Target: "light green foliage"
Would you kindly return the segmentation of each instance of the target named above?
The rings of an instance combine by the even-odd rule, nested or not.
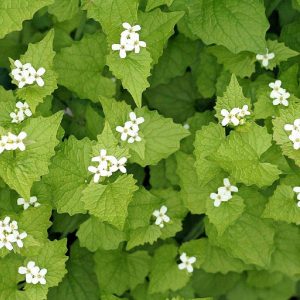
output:
[[[7,34],[13,31],[17,31],[21,30],[23,21],[27,20],[32,18],[35,12],[44,7],[53,3],[53,0],[44,0],[34,1],[26,0],[22,1],[16,0],[3,0],[0,4],[0,19],[2,24],[0,31],[0,38],[3,38]]]
[[[117,250],[112,251],[97,251],[94,257],[96,265],[95,269],[97,276],[100,288],[104,291],[115,294],[120,295],[124,293],[129,288],[133,289],[139,284],[143,282],[149,271],[150,258],[146,251],[137,251],[131,254],[126,252],[124,252]],[[115,278],[115,280],[111,280],[111,278]]]
[[[20,61],[24,64],[29,63],[37,70],[42,67],[46,70],[45,74],[41,77],[44,81],[44,85],[42,88],[35,83],[32,85],[28,85],[17,91],[17,96],[22,99],[27,101],[31,108],[33,112],[38,104],[38,103],[42,102],[45,97],[50,95],[57,87],[57,75],[53,68],[53,61],[55,54],[53,50],[53,46],[54,30],[50,30],[46,35],[39,43],[33,44],[29,44],[28,49],[25,54],[20,57]]]
[[[148,0],[147,2],[146,11],[149,11],[159,6],[164,5],[170,6],[174,0]]]
[[[93,252],[94,252],[98,249],[108,250],[112,250],[117,249],[120,243],[125,240],[125,234],[121,231],[117,230],[114,226],[104,222],[101,222],[97,217],[91,216],[88,220],[81,224],[79,229],[77,233],[78,238],[81,246],[86,248]]]
[[[188,273],[184,270],[179,270],[176,262],[178,254],[178,250],[175,245],[169,244],[171,245],[164,245],[157,249],[154,255],[151,268],[150,275],[150,280],[149,293],[163,292],[170,289],[175,291],[185,286],[189,279]]]
[[[249,1],[245,0],[234,0],[229,2],[225,0],[196,0],[189,3],[189,11],[190,15],[189,20],[189,24],[192,32],[200,38],[207,44],[215,43],[226,47],[235,54],[241,51],[259,52],[265,49],[265,34],[269,26],[268,22],[266,18],[263,3],[258,0],[253,0]],[[245,17],[245,12],[247,12],[247,17]]]
[[[27,137],[24,142],[27,150],[23,152],[16,150],[15,153],[9,152],[3,153],[0,157],[0,175],[4,181],[26,199],[29,199],[30,195],[30,190],[33,182],[39,180],[41,175],[45,175],[48,171],[48,167],[50,163],[50,158],[55,154],[54,147],[59,143],[56,137],[61,118],[62,116],[60,112],[48,118],[39,117],[30,119],[25,124],[22,130],[27,133]]]
[[[137,106],[141,107],[142,103],[142,93],[149,85],[147,78],[150,76],[150,68],[152,60],[148,51],[144,49],[142,49],[138,56],[134,53],[129,54],[125,59],[121,59],[118,53],[111,53],[107,58],[107,63],[110,69],[116,78],[120,79],[124,88],[127,89],[132,96]]]
[[[92,254],[86,250],[78,246],[78,242],[72,246],[71,251],[70,258],[67,262],[66,266],[67,266],[68,273],[58,287],[50,289],[48,296],[48,300],[70,300],[75,298],[79,300],[98,300],[99,289],[98,288],[97,279],[93,269],[94,267],[94,262]]]
[[[279,185],[273,195],[269,200],[267,204],[264,212],[263,217],[275,219],[277,221],[282,221],[290,223],[294,223],[299,224],[300,222],[300,211],[297,205],[296,193],[294,192],[292,187],[284,185]]]
[[[277,167],[278,166],[265,162],[261,162],[260,159],[261,155],[271,146],[271,135],[267,133],[267,129],[253,124],[244,132],[233,131],[220,146],[215,155],[215,160],[222,168],[233,176],[237,182],[241,182],[247,185],[255,184],[260,187],[272,184],[278,177],[281,172]]]
[[[231,78],[230,82],[225,91],[222,97],[218,97],[215,109],[217,113],[216,115],[221,122],[224,117],[220,114],[220,113],[222,109],[226,109],[226,110],[230,111],[234,108],[241,108],[245,105],[248,105],[249,111],[251,111],[251,107],[250,100],[244,96],[242,89],[235,75],[232,75]]]
[[[77,0],[55,0],[55,2],[51,5],[48,8],[49,13],[50,13],[56,16],[59,22],[62,22],[66,20],[71,19],[77,14],[79,7],[79,1]]]
[[[300,107],[299,103],[291,103],[292,104],[280,114],[280,116],[273,120],[274,128],[274,132],[273,137],[276,143],[281,147],[283,154],[292,159],[293,159],[298,166],[300,165],[300,151],[296,150],[293,148],[293,144],[291,140],[289,140],[290,131],[285,131],[284,129],[284,125],[287,124],[293,124],[296,119],[300,118],[299,111]]]
[[[73,137],[70,137],[67,141],[62,144],[60,149],[52,161],[49,174],[46,178],[46,182],[50,185],[53,195],[53,202],[59,213],[68,213],[71,215],[78,213],[84,213],[85,211],[83,203],[81,200],[83,191],[87,186],[87,179],[89,178],[90,174],[88,167],[91,163],[92,142],[88,139],[84,139],[80,141]]]
[[[56,55],[54,63],[56,72],[58,73],[58,83],[74,91],[81,99],[90,99],[96,102],[100,95],[110,97],[114,95],[115,91],[114,83],[110,79],[105,77],[101,74],[105,65],[105,56],[107,52],[107,46],[104,34],[97,34],[85,36],[81,41],[73,43],[71,47],[64,48]],[[69,76],[65,76],[65,74],[69,74]]]
[[[84,208],[88,210],[91,214],[99,218],[99,220],[107,222],[115,226],[122,231],[124,225],[127,214],[127,208],[129,203],[132,199],[133,193],[137,188],[135,181],[131,175],[122,175],[114,182],[106,184],[96,184],[92,182],[84,189],[83,194],[81,200],[84,204]]]
[[[238,76],[243,77],[250,77],[251,75],[255,70],[255,56],[253,53],[244,51],[237,54],[231,53],[226,47],[220,46],[213,46],[208,49],[209,53],[211,53],[215,56],[217,57],[218,63],[223,64],[225,69]]]

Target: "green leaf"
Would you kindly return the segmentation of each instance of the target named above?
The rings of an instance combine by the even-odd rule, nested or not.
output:
[[[182,152],[177,152],[176,154],[177,168],[176,172],[179,178],[180,185],[181,189],[181,193],[184,205],[194,214],[203,214],[206,210],[206,200],[203,196],[198,176],[194,167],[195,161],[194,157],[192,155],[188,155]]]
[[[126,58],[122,59],[120,58],[118,53],[115,52],[108,55],[107,58],[107,63],[110,69],[116,78],[120,79],[124,88],[127,89],[132,96],[137,106],[141,107],[142,103],[142,94],[145,89],[150,86],[147,79],[150,75],[151,62],[152,60],[148,51],[143,48],[139,54],[134,53],[130,53]]]
[[[77,0],[55,0],[55,2],[51,5],[48,8],[49,13],[50,13],[56,16],[58,21],[61,22],[71,19],[76,15],[79,9],[79,1]]]
[[[161,229],[151,221],[152,214],[155,210],[160,208],[162,204],[161,200],[143,188],[142,188],[134,193],[133,199],[130,203],[128,207],[128,215],[126,227],[129,237],[127,247],[128,250],[138,245],[142,245],[146,243],[152,244],[158,239],[161,234]]]
[[[180,125],[176,124],[170,119],[164,118],[155,111],[151,111],[146,107],[134,109],[134,111],[138,117],[144,117],[145,121],[139,127],[140,129],[139,134],[142,138],[142,142],[137,142],[131,145],[126,142],[121,142],[122,146],[130,149],[130,161],[135,162],[143,166],[156,164],[162,159],[166,158],[179,149],[180,145],[180,140],[187,136],[188,132]],[[101,98],[101,104],[102,104],[105,116],[111,127],[115,136],[120,142],[120,134],[115,129],[118,125],[123,126],[125,122],[129,120],[129,112],[133,110],[128,105],[123,102],[118,102],[112,99],[107,99]]]
[[[49,174],[45,177],[46,181],[51,187],[53,195],[53,201],[59,213],[67,213],[71,215],[78,213],[85,213],[84,205],[81,201],[83,191],[87,186],[87,180],[90,175],[88,167],[91,163],[90,157],[91,157],[93,143],[87,138],[79,141],[71,135],[68,140],[62,143],[61,147],[53,159],[50,167]]]
[[[165,84],[169,82],[173,78],[184,75],[187,67],[191,65],[195,59],[197,47],[196,46],[196,42],[190,40],[183,35],[180,34],[169,40],[168,46],[164,51],[158,62],[154,67],[152,71],[152,76],[150,77],[150,81],[151,87],[155,87],[161,84]]]
[[[168,39],[173,35],[174,31],[174,27],[184,14],[184,12],[171,12],[167,13],[163,12],[159,9],[156,9],[150,12],[144,13],[139,11],[138,16],[138,21],[141,26],[140,37],[141,40],[146,42],[147,46],[147,50],[150,52],[154,65],[158,62],[159,57],[162,55],[164,47]]]
[[[5,90],[1,85],[0,90],[0,126],[6,127],[10,127],[12,125],[11,120],[12,122],[12,118],[10,117],[10,113],[15,111],[16,107],[16,99],[12,91],[10,90]]]
[[[255,63],[256,59],[254,54],[246,51],[235,54],[229,51],[226,47],[220,46],[213,46],[207,49],[211,53],[216,56],[219,64],[223,64],[225,69],[229,71],[237,76],[242,77],[250,77],[255,71]]]
[[[157,7],[164,5],[170,6],[173,2],[175,0],[148,0],[147,3],[146,10],[147,12]]]
[[[10,32],[15,31],[20,31],[22,28],[22,24],[24,20],[28,20],[32,18],[35,12],[45,6],[52,4],[53,0],[28,1],[10,0],[3,0],[0,4],[0,21],[1,19],[0,39]]]
[[[275,250],[272,255],[271,263],[270,267],[270,271],[277,271],[285,274],[290,277],[293,276],[299,276],[300,272],[300,264],[297,258],[300,250],[299,234],[300,234],[298,226],[293,225],[284,223],[280,223],[276,226],[276,230],[274,240],[275,246]]]
[[[118,43],[120,38],[120,33],[125,29],[121,26],[123,22],[127,22],[131,24],[131,25],[135,25],[137,21],[138,0],[132,0],[124,2],[123,0],[109,0],[105,1],[101,0],[82,0],[82,7],[87,10],[87,16],[96,20],[99,21],[102,27],[103,31],[107,36],[109,44]]]
[[[107,53],[107,45],[105,37],[103,34],[98,33],[91,35],[85,35],[81,41],[73,43],[71,47],[64,48],[55,56],[54,63],[55,69],[58,74],[58,83],[73,91],[82,99],[89,99],[97,103],[100,96],[112,97],[115,92],[115,85],[111,79],[105,77],[101,74],[106,63],[105,60],[105,56]]]
[[[67,267],[68,273],[58,287],[53,288],[49,291],[47,300],[87,300],[85,299],[94,300],[99,300],[99,290],[96,276],[94,270],[94,262],[92,254],[86,250],[78,246],[78,243],[72,245],[71,250],[70,258],[67,263]]]
[[[112,250],[117,249],[120,243],[125,240],[125,234],[121,231],[117,230],[114,226],[101,221],[95,217],[91,216],[88,220],[81,224],[79,229],[76,234],[80,242],[80,246],[85,247],[89,250],[93,252],[99,249],[108,250]]]
[[[268,21],[265,15],[265,8],[262,2],[258,0],[253,0],[249,1],[245,0],[233,0],[229,2],[225,0],[194,0],[189,5],[189,25],[193,33],[203,40],[207,44],[215,43],[218,45],[222,45],[229,49],[231,52],[236,53],[243,51],[249,51],[257,53],[261,51],[265,51],[265,35],[269,25]],[[245,12],[247,12],[247,17],[245,17]]]
[[[245,269],[245,264],[241,260],[232,257],[227,254],[225,250],[219,247],[212,245],[207,238],[202,238],[191,242],[198,242],[194,244],[194,253],[200,252],[197,257],[197,261],[199,261],[199,267],[207,272],[212,273],[218,273],[227,274],[230,272],[235,272],[242,273]],[[181,248],[183,252],[186,249]]]
[[[280,43],[276,40],[269,40],[268,39],[267,44],[268,51],[274,53],[275,55],[274,59],[271,59],[268,64],[267,69],[272,70],[278,65],[282,62],[287,60],[292,57],[299,55],[299,53],[287,47],[286,47],[284,43]]]
[[[91,214],[99,218],[99,220],[103,221],[115,226],[118,229],[122,230],[127,216],[127,209],[128,205],[132,199],[133,194],[137,189],[136,182],[131,175],[122,175],[117,178],[116,181],[106,184],[108,185],[100,184],[90,183],[83,192],[81,200],[84,204],[84,208],[88,210]]]
[[[195,149],[194,154],[196,158],[195,166],[197,174],[198,174],[199,182],[202,186],[220,174],[222,171],[218,164],[211,159],[210,157],[217,151],[221,144],[225,139],[225,130],[220,124],[211,123],[208,125],[203,127],[198,131],[196,133],[194,144]]]
[[[158,248],[155,252],[152,263],[151,267],[150,276],[150,281],[149,290],[150,294],[161,292],[160,293],[170,290],[175,291],[185,286],[189,280],[188,273],[184,270],[179,270],[176,260],[178,255],[178,250],[176,246],[171,244],[167,244]]]
[[[189,135],[189,132],[180,125],[175,123],[169,118],[165,118],[160,115],[155,111],[151,111],[144,107],[140,109],[136,109],[137,116],[144,116],[145,122],[140,125],[140,130],[144,137],[145,141],[145,154],[143,159],[137,154],[133,152],[131,154],[131,160],[143,166],[149,165],[153,165],[157,164],[160,160],[168,157],[179,149],[180,145],[180,141],[185,137]]]
[[[243,200],[238,194],[236,195],[234,194],[230,200],[221,204],[220,207],[215,207],[212,200],[207,201],[207,208],[206,213],[211,223],[214,224],[219,234],[223,234],[228,227],[236,222],[243,212],[245,207]]]
[[[234,108],[241,108],[245,105],[248,105],[250,111],[251,109],[251,104],[250,99],[246,98],[243,93],[242,89],[239,84],[238,80],[234,74],[232,74],[230,82],[225,91],[222,97],[218,97],[217,100],[215,108],[216,112],[216,115],[221,123],[224,117],[220,113],[222,109],[225,109],[229,111]]]
[[[267,204],[264,212],[263,217],[267,218],[271,218],[277,221],[283,221],[289,223],[293,223],[300,224],[300,211],[297,205],[296,195],[292,187],[285,185],[281,185],[277,187],[277,188]]]
[[[261,162],[261,156],[271,145],[271,135],[267,133],[267,129],[254,124],[253,124],[244,132],[232,131],[216,152],[215,160],[223,169],[231,174],[237,182],[241,182],[247,185],[255,184],[259,187],[270,185],[276,180],[281,172],[275,165],[265,162]]]
[[[273,242],[275,231],[273,225],[268,221],[245,212],[233,225],[229,226],[225,232],[221,236],[217,236],[216,229],[214,228],[206,228],[211,242],[217,246],[224,248],[229,255],[240,259],[247,264],[253,264],[262,267],[266,267],[270,264],[271,254],[274,249]],[[210,230],[213,229],[213,232]]]
[[[53,61],[55,54],[53,50],[53,46],[54,30],[50,30],[44,38],[39,42],[35,44],[29,44],[28,49],[25,54],[20,57],[20,61],[24,64],[27,63],[31,63],[33,67],[37,70],[41,67],[45,68],[46,72],[42,77],[44,81],[45,85],[42,87],[38,86],[37,84],[29,85],[17,90],[17,96],[22,99],[27,101],[32,111],[34,111],[38,103],[42,102],[45,97],[51,95],[53,91],[57,88],[57,75],[53,69]],[[13,80],[14,84],[16,82]]]
[[[145,94],[148,101],[150,107],[158,110],[162,114],[167,117],[170,117],[174,119],[174,121],[179,123],[183,122],[188,118],[192,116],[195,112],[196,100],[199,96],[197,90],[197,88],[190,73],[186,73],[183,77],[177,77],[172,80],[167,84],[158,86],[154,88],[149,89]]]
[[[221,68],[221,66],[217,63],[217,59],[213,55],[208,52],[206,48],[202,48],[199,53],[197,59],[192,67],[192,73],[194,78],[195,78],[199,93],[205,98],[211,98],[216,92],[216,85],[217,81]]]
[[[280,113],[280,117],[278,117],[273,120],[274,130],[273,137],[276,143],[281,147],[283,154],[290,158],[294,160],[297,165],[300,166],[300,151],[293,148],[293,143],[289,139],[290,132],[284,130],[284,124],[293,124],[295,120],[299,118],[299,111],[300,107],[299,103],[290,103],[290,105]]]
[[[44,286],[26,285],[26,290],[36,290],[48,288],[56,286],[61,282],[64,276],[67,272],[65,265],[68,258],[65,254],[66,254],[67,250],[66,243],[66,238],[61,240],[47,241],[43,246],[37,255],[32,256],[23,263],[26,263],[31,260],[35,262],[38,267],[47,269],[47,273],[45,277],[46,279],[46,285]]]
[[[149,271],[150,258],[146,251],[136,251],[133,253],[122,252],[118,250],[112,251],[97,251],[94,258],[95,258],[96,268],[95,268],[101,290],[106,292],[113,293],[119,295],[123,294],[126,290],[135,288],[139,284],[143,282]],[[115,278],[112,280],[110,279]]]
[[[1,154],[0,159],[0,175],[5,182],[13,189],[15,189],[24,199],[29,199],[30,195],[30,190],[34,181],[39,180],[41,176],[48,173],[48,167],[50,163],[50,159],[54,154],[54,147],[59,143],[56,137],[62,116],[62,113],[57,113],[52,116],[47,118],[40,117],[32,118],[27,121],[22,129],[27,133],[27,137],[24,141],[26,148],[24,152],[18,151],[14,152],[10,151]]]

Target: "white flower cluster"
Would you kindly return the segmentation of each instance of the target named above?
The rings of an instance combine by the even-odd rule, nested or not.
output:
[[[256,60],[261,61],[262,65],[262,66],[266,68],[269,64],[269,60],[270,60],[274,59],[275,55],[273,52],[269,53],[267,48],[266,50],[266,54],[257,54],[256,56]]]
[[[36,71],[34,67],[29,63],[22,64],[19,60],[15,60],[14,63],[15,67],[17,67],[12,70],[12,75],[14,79],[18,82],[18,88],[22,88],[27,85],[31,85],[35,83],[36,82],[38,86],[42,87],[43,85],[44,87],[44,81],[42,77],[46,71],[43,67],[40,68]]]
[[[167,209],[167,207],[166,206],[162,206],[159,210],[155,210],[152,215],[156,217],[155,224],[162,228],[164,227],[164,223],[166,223],[170,222],[170,217],[166,215]]]
[[[17,199],[17,203],[18,205],[22,205],[24,210],[27,210],[30,206],[37,207],[41,205],[37,200],[37,197],[36,196],[32,196],[28,201],[23,198],[19,198]]]
[[[144,41],[140,41],[139,38],[139,34],[136,32],[141,30],[141,25],[136,25],[132,26],[128,23],[126,22],[122,24],[122,25],[125,30],[121,33],[120,40],[120,44],[113,44],[112,46],[112,50],[117,51],[119,51],[119,55],[121,59],[126,57],[126,52],[133,51],[133,49],[135,53],[140,53],[140,47],[146,47],[146,43]]]
[[[16,135],[9,132],[7,135],[2,135],[0,141],[0,153],[1,153],[5,150],[14,150],[18,149],[22,151],[24,151],[26,148],[25,143],[24,145],[23,141],[27,136],[27,134],[23,131]]]
[[[285,92],[287,91],[281,87],[282,82],[279,80],[274,81],[276,82],[271,82],[269,85],[270,88],[272,88],[272,90],[270,94],[270,96],[273,100],[273,105],[277,106],[277,105],[281,104],[285,106],[287,106],[289,105],[288,98],[290,97],[290,93],[289,92]]]
[[[210,199],[214,200],[214,205],[215,207],[219,207],[221,203],[221,202],[225,202],[231,199],[232,197],[232,192],[238,192],[238,188],[235,186],[231,185],[229,180],[228,178],[224,178],[223,181],[224,186],[218,188],[218,192],[216,193],[211,193],[210,195]]]
[[[23,246],[23,242],[22,240],[27,237],[27,233],[25,232],[20,233],[18,230],[18,224],[16,221],[12,221],[11,222],[10,217],[6,216],[3,220],[0,220],[0,250],[4,247],[10,251],[14,250],[13,249],[13,245],[15,244],[20,248],[24,247]]]
[[[292,133],[289,135],[289,139],[293,142],[293,148],[296,150],[300,149],[300,119],[296,119],[294,122],[294,124],[285,124],[284,128],[286,131],[290,131]]]
[[[180,257],[181,263],[178,264],[179,271],[180,270],[182,270],[186,269],[188,273],[192,273],[193,271],[193,266],[192,266],[196,261],[196,257],[193,256],[189,257],[185,252],[183,253],[182,253]]]
[[[143,123],[145,118],[141,117],[137,118],[136,114],[134,112],[130,112],[129,115],[130,121],[126,121],[123,127],[121,126],[117,126],[116,129],[117,132],[121,133],[121,139],[122,141],[126,141],[129,143],[134,143],[135,141],[139,142],[141,141],[141,137],[139,135],[139,125]]]
[[[223,126],[232,125],[236,126],[241,125],[245,123],[245,117],[251,114],[248,110],[248,105],[245,105],[241,108],[234,108],[229,112],[228,110],[224,109],[222,109],[220,113],[224,117],[221,123],[222,125]]]
[[[107,151],[105,149],[101,149],[100,151],[100,155],[92,158],[92,162],[97,162],[99,163],[97,167],[93,166],[89,166],[88,169],[90,172],[94,173],[94,177],[93,179],[96,184],[100,181],[101,177],[109,177],[115,172],[119,170],[120,172],[125,173],[127,172],[125,165],[127,161],[127,158],[125,157],[120,158],[119,161],[116,157],[109,155],[107,155]]]
[[[10,117],[12,118],[12,123],[19,123],[26,119],[24,118],[32,116],[32,113],[29,106],[27,102],[21,103],[23,102],[19,101],[16,103],[16,107],[15,111],[10,113]]]
[[[43,285],[47,284],[46,283],[46,281],[45,277],[47,273],[47,269],[43,268],[40,269],[35,263],[34,261],[29,261],[26,267],[23,266],[19,267],[18,272],[20,274],[25,276],[26,283],[33,284],[35,284],[34,285],[39,283]]]
[[[298,199],[297,206],[300,207],[300,186],[296,186],[298,187],[294,187],[293,190],[297,195],[297,201]]]

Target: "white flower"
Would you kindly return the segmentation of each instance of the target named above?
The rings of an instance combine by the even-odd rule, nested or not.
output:
[[[25,118],[23,112],[18,111],[16,112],[12,112],[11,111],[10,116],[12,119],[12,121],[10,122],[14,123],[18,123],[22,122]]]
[[[1,135],[0,144],[0,153],[2,153],[5,149],[6,151],[8,139],[8,136],[3,135],[2,137]]]
[[[19,267],[18,272],[19,274],[24,275],[27,283],[32,283],[33,277],[37,275],[39,271],[39,267],[37,267],[33,261],[29,261],[26,267],[23,266]]]
[[[95,174],[93,179],[94,183],[98,183],[100,181],[101,177],[101,176],[105,176],[107,173],[108,172],[104,172],[100,165],[97,167],[93,166],[89,166],[88,169],[91,172]]]
[[[240,112],[240,109],[238,108],[234,108],[229,112],[228,110],[224,109],[221,110],[221,115],[224,117],[221,123],[223,127],[231,123],[232,124],[235,126],[239,125],[240,122],[237,116]]]
[[[129,115],[130,120],[132,124],[132,127],[133,131],[138,132],[139,130],[139,125],[143,123],[144,123],[144,119],[143,117],[139,117],[137,118],[136,114],[134,112],[130,112]]]
[[[27,134],[26,133],[22,131],[17,135],[11,134],[13,133],[8,133],[8,141],[6,146],[6,150],[14,150],[18,149],[22,151],[24,151],[26,148],[24,142],[23,144],[23,140],[27,137]]]
[[[285,91],[281,86],[282,82],[279,80],[277,80],[274,82],[269,83],[269,87],[272,88],[272,92],[270,93],[270,97],[273,98],[277,98],[279,95],[284,93]]]
[[[125,121],[124,127],[120,126],[117,126],[116,129],[117,132],[121,133],[121,139],[122,141],[126,141],[128,138],[128,136],[134,136],[135,133],[132,127],[132,125],[133,125],[131,121],[127,121],[126,123]]]
[[[16,104],[16,108],[21,112],[28,117],[32,116],[32,113],[29,106],[27,102],[21,103],[23,102],[19,101]]]
[[[268,53],[268,48],[266,54],[257,54],[256,57],[257,60],[262,62],[262,66],[265,67],[267,67],[269,64],[269,60],[273,59],[275,56],[274,52]]]
[[[127,161],[127,158],[125,157],[120,158],[117,162],[116,168],[117,166],[117,168],[120,172],[125,174],[127,171],[125,165]]]
[[[42,67],[40,68],[36,71],[34,68],[30,69],[31,76],[33,77],[38,86],[43,87],[44,85],[45,84],[43,79],[42,78],[42,77],[45,73],[46,72],[45,68]]]
[[[33,66],[29,63],[27,63],[23,65],[19,60],[15,60],[14,63],[14,64],[16,68],[12,70],[13,76],[15,72],[16,73],[21,72],[27,70],[28,70]]]
[[[185,129],[189,130],[190,129],[190,125],[188,123],[184,123],[183,126]]]
[[[221,192],[219,193],[225,193],[238,192],[238,188],[235,186],[231,185],[231,184],[228,178],[224,178],[223,181],[224,186],[223,187],[219,187],[218,190],[219,191]]]
[[[13,248],[12,243],[15,242],[15,239],[13,234],[10,234],[0,233],[0,249],[4,247],[8,250],[10,251],[14,249]]]
[[[128,140],[128,143],[132,144],[132,143],[136,142],[140,142],[141,140],[141,138],[138,134],[138,132],[136,132],[131,136],[130,137]]]
[[[244,117],[249,115],[251,114],[248,110],[248,105],[245,105],[241,108],[243,109],[239,109],[238,116],[240,118],[244,118]]]
[[[162,228],[164,227],[164,223],[168,223],[170,220],[169,216],[166,215],[167,209],[167,207],[163,205],[159,210],[155,210],[152,215],[156,217],[155,224],[161,227]]]
[[[210,195],[210,199],[214,200],[214,205],[215,207],[219,207],[221,203],[221,202],[225,202],[231,199],[232,198],[231,193],[225,192],[223,191],[225,190],[221,190],[220,193],[218,190],[218,193],[211,193]]]
[[[19,74],[14,76],[14,78],[17,82],[18,80],[18,88],[22,88],[26,85],[29,85],[33,83],[34,82],[34,78],[28,70],[26,70]]]
[[[192,273],[193,271],[193,266],[192,266],[196,261],[196,257],[192,256],[191,257],[187,256],[185,252],[183,253],[182,253],[180,257],[181,263],[179,264],[178,265],[179,270],[183,270],[186,269],[188,273]]]
[[[126,52],[128,51],[132,51],[134,48],[135,47],[126,40],[122,39],[120,40],[120,44],[113,44],[112,46],[112,50],[117,51],[119,51],[119,54],[120,58],[126,58]]]
[[[300,149],[300,131],[292,131],[291,135],[289,135],[289,139],[293,142],[293,146],[295,150],[296,150]]]
[[[287,99],[290,97],[290,93],[286,92],[285,93],[285,89],[283,93],[278,95],[278,97],[276,97],[273,101],[273,105],[277,105],[281,104],[285,106],[288,106],[289,103]]]
[[[296,119],[293,124],[285,124],[284,129],[287,131],[293,131],[295,130],[300,131],[300,119]]]
[[[140,53],[140,47],[141,47],[145,48],[146,46],[146,42],[142,41],[139,40],[139,36],[138,35],[136,36],[131,39],[131,44],[132,44],[134,48],[134,52],[136,53]]]
[[[35,196],[31,196],[33,197],[30,197],[29,201],[27,201],[23,198],[18,198],[17,200],[17,204],[19,205],[23,205],[23,209],[26,210],[30,207],[29,206],[37,207],[41,205],[39,204],[41,203],[37,202],[37,197]]]
[[[40,270],[39,270],[37,274],[33,276],[32,283],[35,284],[39,283],[43,285],[47,284],[46,283],[45,275],[47,274],[47,269],[43,268]]]
[[[103,166],[101,167],[103,168],[107,168],[107,159],[108,161],[107,151],[105,149],[101,149],[100,152],[99,156],[97,156],[92,158],[92,162],[99,162],[99,165]]]
[[[26,232],[22,232],[21,235],[18,231],[14,231],[13,234],[14,238],[14,242],[16,242],[19,248],[22,248],[23,246],[23,242],[24,241],[21,241],[27,237],[27,233]]]
[[[132,26],[128,23],[126,22],[125,21],[122,25],[125,30],[121,33],[121,37],[127,39],[132,39],[139,35],[136,32],[141,30],[141,26],[140,25],[136,25]]]

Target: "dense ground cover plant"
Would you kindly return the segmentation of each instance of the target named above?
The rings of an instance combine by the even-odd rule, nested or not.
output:
[[[298,295],[297,284],[300,277],[300,90],[299,86],[300,16],[300,0],[1,0],[0,5],[0,231],[0,300],[94,300],[101,299],[166,300],[217,299],[240,300],[285,300]]]

